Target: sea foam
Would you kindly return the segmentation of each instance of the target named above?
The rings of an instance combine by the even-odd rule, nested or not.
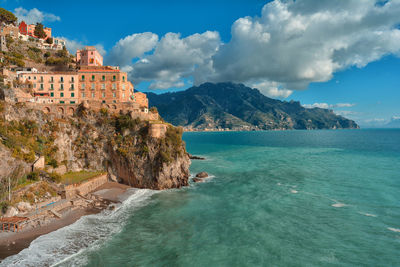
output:
[[[133,211],[147,204],[150,197],[158,191],[143,189],[127,189],[133,194],[129,197],[113,211],[105,210],[98,214],[83,216],[75,223],[39,237],[32,242],[29,247],[23,250],[18,254],[8,257],[1,262],[0,266],[55,266],[68,262],[68,265],[83,265],[86,259],[78,256],[85,251],[91,250],[97,247],[110,237],[121,230],[128,218],[132,215]]]

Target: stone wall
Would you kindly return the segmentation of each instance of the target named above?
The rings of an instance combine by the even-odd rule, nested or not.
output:
[[[84,195],[88,194],[88,193],[93,191],[108,181],[107,174],[103,174],[101,175],[86,181],[79,184],[75,184],[69,185],[64,187],[65,192],[65,196],[67,199],[72,198],[77,194]]]

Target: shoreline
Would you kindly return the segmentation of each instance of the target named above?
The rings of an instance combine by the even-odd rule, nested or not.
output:
[[[63,213],[61,218],[53,218],[47,223],[39,227],[22,229],[20,232],[6,232],[0,233],[0,262],[10,256],[17,254],[24,249],[29,247],[32,241],[41,236],[57,230],[72,224],[79,220],[83,216],[100,213],[103,210],[107,208],[113,203],[122,202],[128,188],[132,188],[133,187],[113,182],[108,182],[97,188],[90,194],[101,197],[102,201],[106,201],[107,205],[103,206],[87,207],[75,207]]]

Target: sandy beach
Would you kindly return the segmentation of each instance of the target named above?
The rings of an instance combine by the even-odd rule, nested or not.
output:
[[[61,218],[54,218],[48,223],[42,226],[33,228],[26,228],[17,233],[13,232],[8,232],[0,233],[0,261],[7,257],[18,253],[25,248],[29,247],[30,243],[38,237],[74,223],[83,216],[98,213],[109,205],[103,206],[71,209],[63,213]],[[108,182],[98,188],[93,192],[91,194],[98,196],[108,204],[122,202],[125,197],[126,190],[132,187],[114,182]]]

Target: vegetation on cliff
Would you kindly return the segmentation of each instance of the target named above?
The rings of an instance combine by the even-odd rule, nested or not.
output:
[[[88,174],[99,172],[108,172],[111,178],[126,184],[143,188],[161,189],[184,186],[188,184],[189,168],[189,161],[182,138],[182,129],[168,125],[164,138],[155,138],[150,135],[149,130],[150,124],[159,122],[143,121],[129,114],[111,114],[106,110],[96,112],[81,106],[73,117],[63,117],[27,108],[24,104],[11,104],[0,100],[0,168],[0,202],[6,199],[8,183],[7,178],[11,177],[13,189],[21,185],[25,185],[39,181],[45,181],[51,184],[68,181],[68,177],[58,175],[54,172],[60,168],[68,172],[80,172]],[[32,163],[40,156],[44,156],[46,168],[42,171],[30,173]],[[10,165],[8,169],[1,167]]]
[[[308,109],[301,106],[299,102],[294,101],[288,102],[269,98],[260,93],[259,90],[250,88],[241,84],[225,83],[211,84],[213,83],[206,83],[197,87],[193,87],[181,92],[160,94],[148,93],[149,102],[150,106],[156,106],[161,116],[167,121],[173,124],[196,129],[203,129],[207,128],[216,129],[296,129],[324,129],[357,128],[357,124],[353,121],[337,115],[330,110],[318,108]]]

